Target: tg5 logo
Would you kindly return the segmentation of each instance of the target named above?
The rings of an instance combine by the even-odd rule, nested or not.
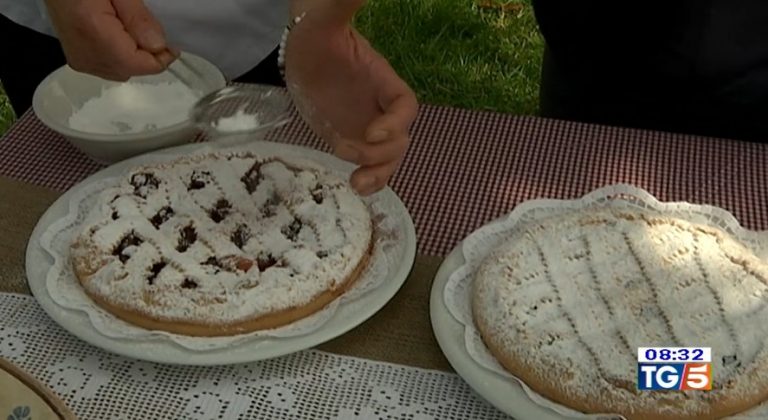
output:
[[[670,363],[666,364],[654,363],[638,363],[638,389],[641,390],[711,390],[712,386],[711,367],[710,363]]]

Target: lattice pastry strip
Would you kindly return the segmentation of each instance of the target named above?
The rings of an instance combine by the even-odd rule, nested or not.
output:
[[[480,266],[473,283],[473,311],[476,324],[489,349],[504,367],[539,393],[562,404],[589,413],[619,413],[629,418],[678,419],[717,418],[746,410],[768,398],[768,353],[765,344],[768,337],[768,265],[729,235],[709,227],[651,213],[625,210],[601,210],[592,212],[577,212],[531,224],[489,256]],[[689,347],[713,347],[713,392],[637,392],[636,348],[652,346]]]
[[[320,309],[349,287],[365,267],[372,244],[371,219],[366,205],[341,179],[312,164],[243,154],[239,155],[209,155],[135,169],[117,186],[102,193],[87,225],[73,244],[74,269],[88,294],[104,307],[117,315],[141,326],[194,335],[227,335],[283,325]]]

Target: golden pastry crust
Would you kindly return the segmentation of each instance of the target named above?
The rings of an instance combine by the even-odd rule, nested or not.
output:
[[[101,307],[110,313],[127,322],[149,330],[155,330],[190,336],[210,337],[239,335],[256,331],[273,329],[287,325],[310,316],[323,308],[342,295],[352,287],[366,268],[370,257],[370,250],[360,261],[352,273],[343,281],[337,283],[338,287],[321,292],[306,304],[232,323],[200,323],[186,322],[175,319],[161,319],[149,313],[125,307],[119,304],[111,302],[109,298],[91,292],[87,284],[91,276],[75,267],[75,272],[87,295]]]

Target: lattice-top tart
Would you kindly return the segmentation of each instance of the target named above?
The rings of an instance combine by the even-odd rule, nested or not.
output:
[[[103,191],[72,248],[74,271],[87,294],[99,305],[124,320],[145,328],[195,336],[226,336],[283,326],[320,310],[350,287],[366,267],[372,247],[372,225],[367,206],[346,182],[314,164],[245,154],[229,155],[213,154],[135,169],[121,180],[118,186]]]
[[[475,322],[489,350],[507,370],[527,383],[532,389],[554,401],[586,413],[619,413],[630,419],[701,419],[718,418],[744,411],[768,398],[768,373],[766,339],[768,335],[768,266],[746,247],[721,230],[656,213],[615,209],[572,213],[527,225],[483,261],[473,281],[472,306]],[[637,391],[637,347],[712,347],[713,391]]]

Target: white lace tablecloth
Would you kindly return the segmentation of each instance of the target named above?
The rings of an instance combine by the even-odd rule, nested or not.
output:
[[[0,356],[10,361],[48,385],[82,419],[407,419],[411,420],[428,419],[453,420],[476,419],[509,419],[480,398],[455,374],[384,363],[316,351],[305,351],[281,358],[251,364],[210,367],[194,367],[161,365],[129,359],[106,352],[85,343],[58,327],[29,296],[0,293]]]

